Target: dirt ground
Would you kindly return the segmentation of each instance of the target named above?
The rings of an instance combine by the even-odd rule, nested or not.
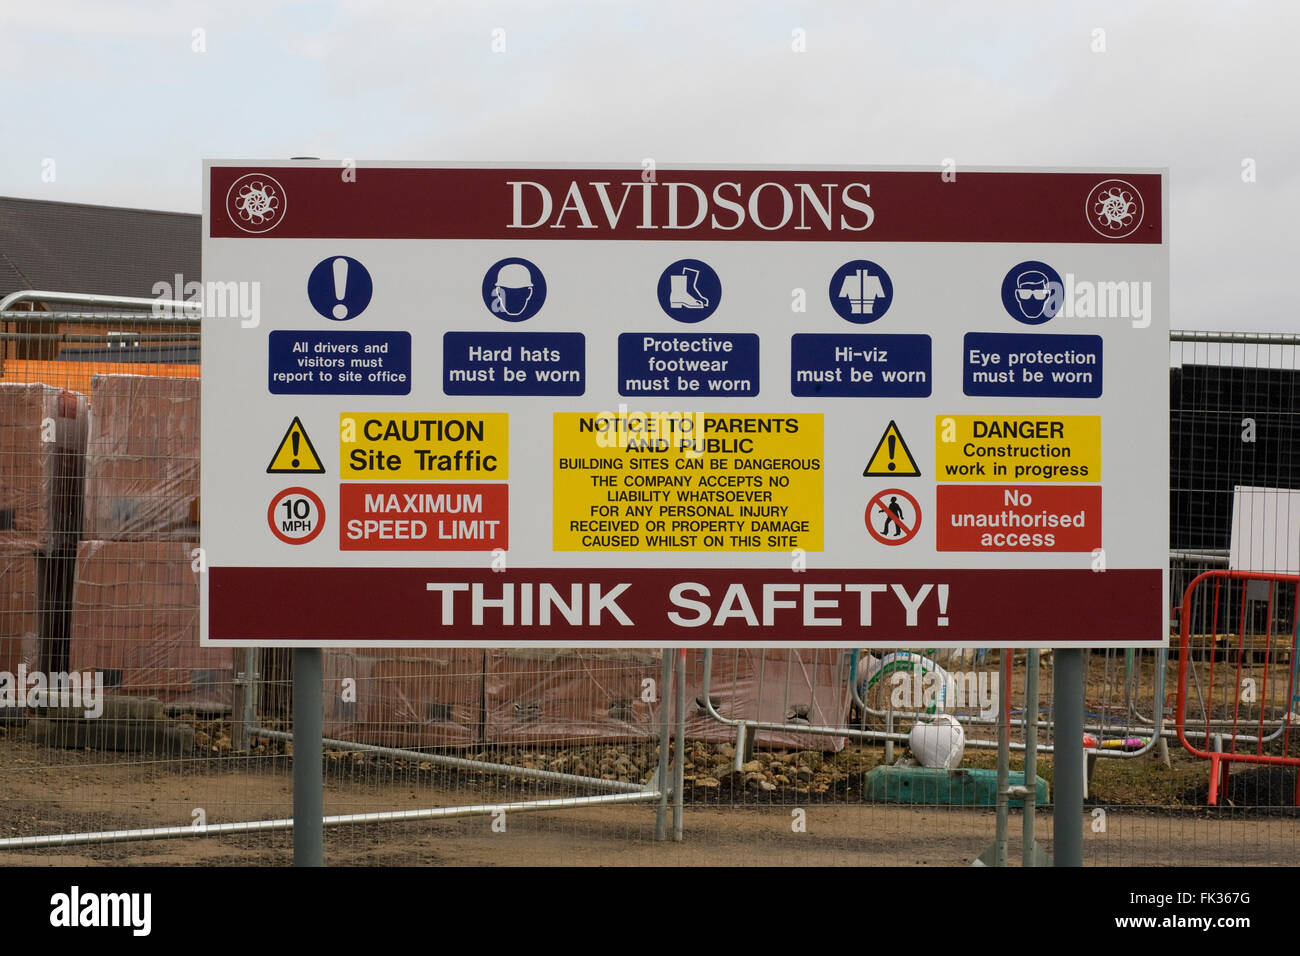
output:
[[[990,809],[915,807],[863,803],[860,777],[884,758],[879,747],[851,747],[824,760],[807,754],[813,770],[766,794],[705,775],[730,759],[718,746],[690,745],[683,843],[656,842],[654,806],[635,805],[507,814],[504,833],[487,815],[442,820],[333,827],[326,831],[326,861],[333,865],[540,865],[691,866],[968,865],[993,841],[994,815]],[[286,818],[293,814],[290,762],[281,745],[245,758],[211,748],[191,760],[37,746],[18,726],[0,726],[0,838],[163,826],[189,826],[199,810],[209,823]],[[1295,771],[1234,770],[1219,808],[1205,807],[1209,767],[1171,742],[1168,765],[1153,757],[1099,761],[1093,771],[1084,825],[1086,862],[1101,865],[1291,865],[1300,859],[1300,812],[1294,809]],[[326,754],[326,813],[357,813],[509,802],[581,794],[474,774],[458,774],[343,753]],[[292,832],[276,832],[30,850],[0,850],[0,865],[80,865],[276,866],[292,863]],[[1117,657],[1114,668],[1090,668],[1088,711],[1108,714],[1124,676]],[[656,755],[645,743],[617,750],[632,763],[624,779],[647,780]],[[993,767],[993,752],[968,747],[963,767]],[[1010,823],[1010,859],[1020,859],[1021,814],[1013,810]],[[1141,661],[1136,699],[1149,699],[1154,668]],[[1038,816],[1037,839],[1051,850],[1051,808]],[[508,763],[540,760],[541,753],[492,753]],[[775,780],[775,752],[761,756],[765,780]],[[218,739],[227,728],[203,724],[199,739]],[[1172,709],[1176,662],[1170,662],[1166,700]],[[1020,700],[1024,667],[1014,670],[1013,700]],[[1038,773],[1051,783],[1051,757],[1040,760]],[[1282,675],[1269,673],[1269,687],[1286,686]],[[797,831],[797,811],[803,811],[805,827]]]
[[[968,865],[993,839],[994,815],[990,810],[867,805],[859,799],[738,807],[686,805],[683,843],[654,842],[654,806],[637,805],[507,814],[504,833],[493,829],[491,817],[338,827],[326,831],[326,861],[332,865],[529,865],[694,866],[698,865],[789,866]],[[201,807],[209,823],[288,817],[293,811],[288,761],[162,762],[83,751],[49,751],[7,734],[0,742],[0,837],[152,826],[187,826]],[[1290,865],[1300,856],[1300,820],[1291,812],[1256,813],[1198,808],[1154,810],[1109,803],[1085,817],[1085,859],[1091,864],[1145,866],[1202,863],[1220,865]],[[36,850],[0,850],[0,865],[173,865],[177,866],[286,865],[292,862],[292,833],[281,832]],[[327,776],[325,813],[348,813],[515,801],[553,794],[542,791],[520,793],[514,785],[433,781],[423,778]],[[1012,812],[1010,854],[1019,860],[1021,815]],[[1039,816],[1038,839],[1051,849],[1051,812]],[[796,810],[804,811],[805,831],[795,832]]]

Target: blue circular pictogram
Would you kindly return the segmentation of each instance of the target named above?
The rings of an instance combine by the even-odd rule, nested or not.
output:
[[[482,281],[481,292],[484,304],[494,316],[509,322],[522,322],[536,315],[545,303],[547,288],[541,269],[528,260],[517,256],[498,260],[487,270]]]
[[[367,269],[358,260],[345,256],[333,256],[323,260],[315,266],[308,278],[307,293],[312,306],[325,318],[340,321],[356,318],[369,305],[373,292],[373,282]]]
[[[832,307],[841,318],[856,324],[866,324],[881,319],[893,302],[893,284],[887,272],[879,265],[868,260],[854,260],[844,264],[833,274],[829,287],[829,296]]]
[[[1001,288],[1002,303],[1009,314],[1019,322],[1031,325],[1040,325],[1055,317],[1063,305],[1064,287],[1059,273],[1043,261],[1027,260],[1012,267],[1004,277]]]
[[[657,287],[658,300],[665,313],[675,320],[686,323],[696,323],[708,318],[716,311],[721,299],[721,281],[715,270],[703,261],[695,259],[681,259],[668,266],[660,276]]]

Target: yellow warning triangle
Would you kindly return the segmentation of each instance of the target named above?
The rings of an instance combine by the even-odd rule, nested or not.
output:
[[[299,418],[295,415],[266,470],[268,474],[301,473],[323,474],[325,469]]]
[[[919,469],[894,421],[891,420],[880,439],[863,472],[863,476],[897,477],[920,476]]]

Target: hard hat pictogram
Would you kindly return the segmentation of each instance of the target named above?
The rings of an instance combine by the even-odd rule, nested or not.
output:
[[[484,303],[494,316],[508,322],[521,322],[533,317],[542,307],[545,301],[547,289],[546,281],[540,269],[527,259],[512,257],[495,262],[487,271],[483,278],[481,290]]]

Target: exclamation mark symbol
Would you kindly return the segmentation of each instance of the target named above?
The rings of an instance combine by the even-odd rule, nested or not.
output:
[[[892,433],[887,436],[888,448],[888,453],[891,460],[888,465],[888,470],[892,471],[896,470],[896,464],[894,460],[896,448],[896,436]]]
[[[336,257],[332,264],[335,296],[338,301],[332,310],[335,319],[346,319],[348,315],[348,309],[343,300],[346,298],[348,263],[347,259],[342,257]],[[295,451],[297,436],[295,433]]]
[[[300,440],[300,436],[299,432],[295,431],[290,435],[294,457],[291,462],[292,466],[296,469],[300,464],[299,454]]]
[[[938,584],[937,589],[940,616],[937,618],[936,626],[945,627],[950,623],[947,615],[947,611],[949,591],[949,585],[945,584]]]

